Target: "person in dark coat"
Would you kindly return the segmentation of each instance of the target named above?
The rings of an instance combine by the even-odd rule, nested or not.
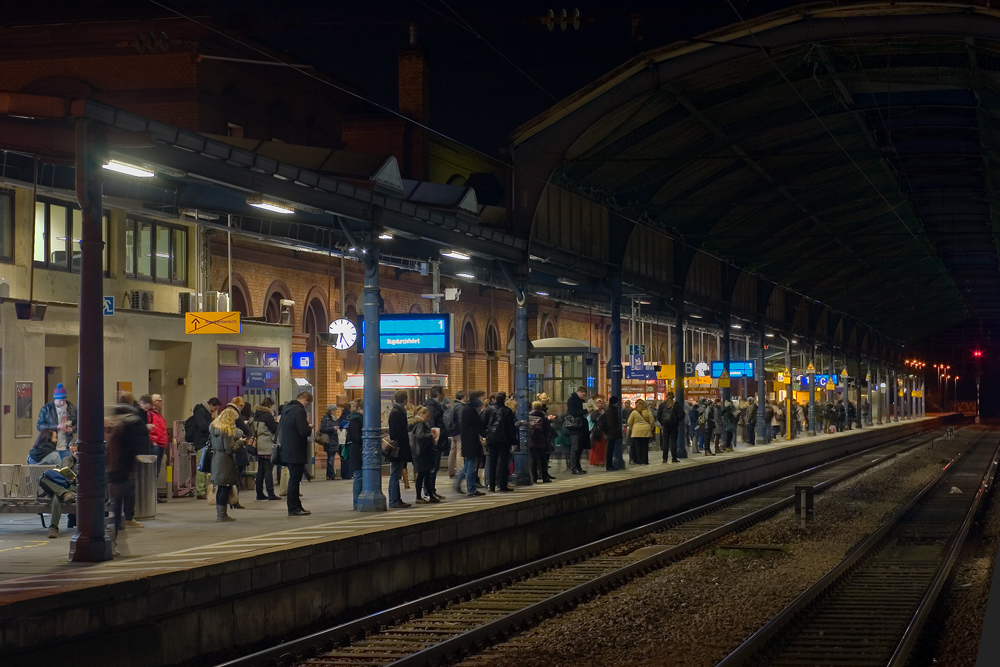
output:
[[[552,426],[541,401],[532,402],[532,409],[528,416],[528,429],[529,451],[531,459],[531,475],[534,483],[548,483],[552,481],[545,463],[550,442]]]
[[[435,446],[435,439],[430,422],[431,414],[427,407],[421,406],[416,408],[414,416],[409,419],[409,437],[414,468],[416,475],[416,503],[437,503],[441,502],[434,495],[429,483],[429,477],[434,464],[435,456],[440,462],[440,453]]]
[[[399,485],[403,470],[407,463],[412,462],[412,455],[409,443],[408,418],[405,407],[408,398],[407,391],[398,391],[394,396],[394,402],[389,414],[388,421],[389,438],[398,448],[396,456],[390,459],[390,473],[388,483],[388,503],[390,508],[406,508],[412,505],[402,500]]]
[[[607,440],[606,470],[621,470],[625,469],[622,451],[622,441],[623,425],[620,406],[621,401],[619,396],[611,396],[601,421],[602,428]]]
[[[211,423],[215,417],[221,406],[221,401],[215,396],[195,406],[193,412],[195,434],[191,443],[195,450],[197,461],[201,461],[203,450],[209,443],[210,436],[209,429]],[[198,500],[206,500],[206,482],[207,474],[199,471],[196,474],[196,494]]]
[[[29,452],[26,463],[29,465],[50,465],[55,466],[61,464],[62,458],[56,448],[57,444],[58,433],[56,430],[46,428],[40,432],[32,448]]]
[[[216,489],[217,522],[236,521],[226,512],[232,489],[239,481],[239,467],[235,455],[243,446],[242,439],[246,432],[236,425],[245,403],[241,397],[235,397],[210,425],[210,444],[212,448],[211,477]]]
[[[266,397],[255,408],[252,431],[255,437],[257,451],[258,467],[255,483],[256,499],[261,500],[275,501],[281,499],[274,492],[273,471],[271,461],[271,456],[278,431],[278,423],[275,419],[272,409],[275,402],[270,397]]]
[[[570,470],[572,474],[583,474],[587,472],[582,469],[580,462],[581,454],[589,435],[584,402],[587,398],[587,389],[581,385],[575,393],[570,396],[567,402],[567,410],[564,419],[564,428],[571,441],[570,454]]]
[[[353,502],[353,509],[357,510],[357,502],[362,490],[363,462],[363,413],[361,401],[356,402],[352,401],[350,405],[351,410],[346,417],[347,426],[346,433],[346,439],[349,451],[349,463],[352,470],[353,484],[352,492]]]
[[[312,393],[302,391],[297,397],[286,405],[282,412],[280,423],[281,464],[288,469],[289,476],[286,494],[286,501],[289,516],[304,516],[312,513],[302,507],[299,491],[301,481],[309,455],[308,449],[311,430],[306,412],[312,401]]]
[[[511,451],[513,446],[518,443],[516,421],[513,412],[506,404],[507,398],[505,392],[498,392],[495,397],[494,406],[486,424],[487,444],[489,451],[488,485],[491,492],[511,492],[508,482]],[[492,422],[496,422],[496,427],[491,430]],[[495,434],[491,439],[491,433]]]
[[[448,455],[450,441],[444,421],[445,408],[443,391],[440,387],[431,388],[431,395],[424,404],[430,414],[429,427],[438,429],[438,436],[435,442],[435,446],[437,454],[429,474],[428,481],[431,496],[441,501],[445,497],[437,493],[436,486],[436,478],[441,466],[441,454]]]
[[[465,463],[463,474],[467,482],[467,496],[480,496],[485,494],[477,490],[477,468],[479,459],[483,453],[480,439],[485,436],[486,428],[480,414],[483,405],[482,398],[485,392],[481,391],[474,391],[469,396],[468,401],[462,409],[461,418],[461,450]]]
[[[106,454],[105,467],[109,484],[114,518],[114,531],[112,537],[112,545],[113,555],[119,555],[119,533],[129,524],[126,520],[126,506],[130,490],[134,500],[134,479],[135,458],[141,451],[141,447],[144,440],[148,442],[148,433],[146,423],[130,405],[119,403],[113,407],[105,421]],[[141,526],[137,521],[134,525]]]
[[[339,425],[339,421],[335,414],[338,406],[334,404],[329,404],[327,409],[321,420],[319,433],[327,437],[327,441],[324,445],[324,450],[327,456],[326,475],[326,480],[336,480],[335,460],[336,456],[339,452],[339,441],[338,437]],[[343,460],[341,462],[341,473],[342,479],[345,478],[345,468]]]
[[[677,456],[678,436],[680,421],[683,417],[683,410],[681,409],[679,419],[675,406],[676,402],[673,392],[668,392],[667,398],[661,403],[657,411],[656,418],[661,427],[661,440],[662,462],[666,463],[669,459],[676,463],[680,462]]]

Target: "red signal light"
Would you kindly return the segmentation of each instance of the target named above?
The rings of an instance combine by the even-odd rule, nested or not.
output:
[[[975,350],[974,352],[974,356],[978,358],[981,357],[982,357],[982,352],[979,350]]]

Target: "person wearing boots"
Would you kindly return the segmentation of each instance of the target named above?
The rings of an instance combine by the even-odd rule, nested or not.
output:
[[[255,481],[256,500],[276,501],[281,499],[275,494],[271,460],[271,456],[278,429],[278,425],[273,413],[274,400],[266,396],[255,409],[252,431],[256,441],[258,468]]]
[[[584,402],[587,398],[588,394],[586,387],[580,386],[575,393],[570,395],[567,402],[567,409],[564,418],[564,429],[571,442],[569,463],[571,474],[584,474],[587,472],[582,469],[580,461],[582,451],[585,447],[584,442],[589,434],[584,406]]]
[[[242,447],[243,431],[236,427],[244,402],[242,398],[236,397],[209,426],[210,444],[212,448],[211,479],[217,488],[216,501],[218,523],[236,521],[226,512],[232,487],[238,482],[236,454]]]

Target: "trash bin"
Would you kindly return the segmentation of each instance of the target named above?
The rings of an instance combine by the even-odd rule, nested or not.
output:
[[[153,455],[137,455],[136,460],[135,493],[136,497],[135,514],[135,519],[146,519],[155,518],[157,509],[156,492],[157,481],[156,472],[156,463],[157,457]]]

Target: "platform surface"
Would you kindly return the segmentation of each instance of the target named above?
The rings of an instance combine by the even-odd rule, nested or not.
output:
[[[607,472],[603,467],[587,467],[588,475],[569,475],[563,461],[553,461],[549,471],[557,478],[553,483],[519,487],[511,494],[494,493],[472,498],[454,492],[446,470],[438,474],[438,491],[447,497],[443,503],[432,505],[414,504],[411,508],[361,514],[351,510],[351,480],[302,482],[303,505],[313,513],[307,517],[288,517],[284,501],[256,501],[254,491],[241,492],[241,502],[247,509],[229,511],[238,520],[230,523],[216,523],[214,506],[194,499],[173,499],[157,506],[157,518],[142,521],[146,527],[128,529],[125,533],[128,554],[106,563],[82,564],[66,562],[71,534],[63,516],[61,536],[50,540],[37,515],[0,515],[0,605],[62,592],[247,557],[253,554],[321,540],[345,538],[493,507],[504,507],[544,495],[553,495],[584,487],[722,462],[733,457],[743,457],[856,433],[849,430],[843,434],[826,434],[750,447],[739,443],[734,452],[716,456],[692,455],[676,464],[662,463],[660,451],[650,452],[650,466],[627,466],[627,470]],[[404,501],[412,503],[415,491],[402,489]],[[891,428],[894,424],[868,426],[863,430]],[[939,416],[928,414],[926,420]]]

